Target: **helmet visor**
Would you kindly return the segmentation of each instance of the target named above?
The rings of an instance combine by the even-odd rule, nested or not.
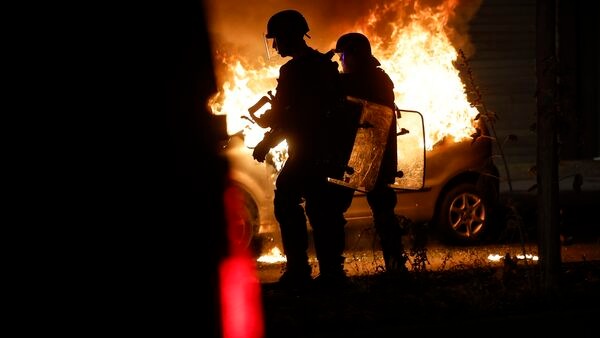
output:
[[[279,55],[277,49],[276,39],[269,37],[266,33],[263,37],[263,41],[266,57],[267,60],[270,61],[275,59],[279,57]]]

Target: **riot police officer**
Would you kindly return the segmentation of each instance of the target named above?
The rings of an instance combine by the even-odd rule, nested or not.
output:
[[[273,40],[272,45],[282,57],[292,57],[280,68],[275,94],[271,101],[271,109],[262,117],[260,125],[271,128],[256,146],[252,156],[261,163],[270,149],[285,139],[288,146],[288,157],[276,180],[274,203],[274,213],[280,227],[284,254],[287,260],[285,271],[278,282],[284,287],[299,288],[308,286],[312,279],[312,270],[307,256],[308,244],[307,217],[313,232],[314,244],[320,272],[316,279],[319,285],[332,286],[348,282],[344,268],[345,228],[346,220],[343,215],[351,203],[352,195],[347,193],[347,188],[327,182],[327,177],[341,177],[343,169],[335,160],[337,149],[336,131],[340,116],[338,108],[343,97],[340,88],[340,75],[337,62],[331,60],[332,54],[328,55],[309,47],[304,39],[310,29],[302,13],[295,10],[284,10],[275,14],[268,20],[266,38]]]
[[[403,230],[394,211],[397,201],[396,192],[388,185],[394,183],[397,171],[397,153],[396,126],[395,118],[389,127],[388,137],[375,187],[367,193],[367,200],[372,211],[375,228],[381,242],[385,265],[387,271],[406,271],[405,264],[407,260],[402,243]],[[337,41],[335,52],[339,53],[343,69],[342,78],[342,87],[345,94],[389,107],[395,112],[395,104],[394,85],[390,77],[380,66],[380,62],[372,54],[370,42],[366,36],[360,33],[353,32],[342,35]]]

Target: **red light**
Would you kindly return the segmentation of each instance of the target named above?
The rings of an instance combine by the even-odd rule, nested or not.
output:
[[[221,311],[223,338],[264,338],[263,314],[260,285],[259,279],[257,275],[255,263],[246,247],[241,246],[236,241],[236,234],[240,232],[236,227],[241,226],[239,219],[243,209],[243,201],[235,188],[229,187],[225,192],[225,199],[226,217],[228,226],[229,250],[228,256],[221,261],[219,268]]]
[[[261,295],[260,290],[260,283],[256,274],[254,263],[249,257],[238,256],[225,259],[220,266],[220,286],[222,309],[222,316],[223,338],[261,338],[264,336]]]

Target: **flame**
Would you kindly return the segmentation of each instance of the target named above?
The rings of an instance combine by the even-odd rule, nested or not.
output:
[[[287,258],[283,255],[278,247],[274,247],[265,255],[260,256],[257,260],[258,262],[267,263],[273,263],[286,262]]]
[[[270,90],[274,90],[279,70],[279,65],[268,65],[263,63],[255,69],[251,69],[244,65],[242,59],[223,58],[221,61],[226,65],[228,70],[232,78],[224,82],[221,90],[209,101],[209,105],[213,113],[218,114],[226,115],[227,121],[227,131],[229,136],[239,132],[244,134],[246,146],[252,147],[261,140],[265,131],[247,119],[242,119],[242,116],[249,117],[247,113],[247,109]],[[265,106],[256,114],[259,115],[269,107]]]
[[[417,3],[415,7],[416,11],[409,16],[409,24],[403,27],[392,23],[394,42],[386,44],[382,39],[366,31],[366,36],[372,36],[373,54],[379,58],[383,68],[390,76],[395,84],[396,105],[402,109],[417,110],[423,114],[426,136],[426,149],[431,150],[435,144],[447,137],[451,137],[456,143],[469,138],[474,132],[474,122],[478,112],[467,99],[466,89],[455,66],[458,56],[457,50],[453,47],[445,29],[448,20],[457,3],[451,1],[434,8],[419,8]]]
[[[404,1],[397,1],[382,7],[375,7],[365,18],[363,24],[357,24],[352,31],[362,32],[370,38],[374,55],[380,60],[382,67],[390,76],[395,84],[396,103],[399,108],[418,111],[423,115],[426,135],[425,148],[430,151],[438,142],[447,139],[459,142],[469,138],[475,131],[474,124],[478,111],[467,99],[466,89],[455,66],[458,56],[457,49],[453,46],[449,37],[447,23],[453,15],[458,1],[446,1],[436,7],[422,7],[418,1],[414,1],[411,8]],[[214,114],[226,114],[228,135],[243,132],[246,146],[252,148],[261,140],[265,130],[259,127],[249,119],[247,109],[270,91],[274,91],[280,66],[287,60],[281,58],[277,61],[269,60],[269,63],[261,61],[255,66],[245,63],[242,57],[229,56],[221,59],[229,75],[221,89],[208,103]],[[271,151],[277,169],[281,167],[286,157],[287,144],[283,143]],[[388,22],[389,18],[386,14],[391,10],[409,12],[405,17],[397,22]],[[380,27],[382,23],[386,24],[388,34],[379,34],[374,27]],[[269,103],[257,112],[258,116],[268,108]]]
[[[538,256],[533,254],[528,254],[522,255],[524,254],[519,254],[515,256],[518,260],[523,260],[536,261],[540,260]],[[504,259],[505,259],[505,255],[495,254],[489,254],[487,258],[489,261],[498,262]]]

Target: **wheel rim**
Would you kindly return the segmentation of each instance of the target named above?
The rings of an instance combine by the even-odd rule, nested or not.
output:
[[[475,194],[469,193],[463,193],[455,197],[450,205],[449,216],[449,221],[452,229],[457,236],[463,238],[471,238],[476,237],[484,230],[485,216],[486,216],[484,203],[481,197]]]

